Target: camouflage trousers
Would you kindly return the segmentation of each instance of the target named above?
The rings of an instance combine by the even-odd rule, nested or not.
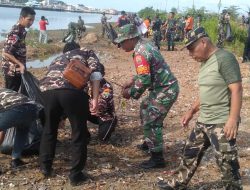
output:
[[[170,45],[172,47],[174,47],[175,44],[174,43],[175,32],[173,31],[167,31],[167,38],[168,44],[167,44],[170,49]]]
[[[226,34],[225,33],[224,29],[221,25],[222,28],[219,28],[217,42],[216,46],[219,48],[223,48]]]
[[[161,32],[159,31],[154,31],[153,36],[153,40],[156,47],[157,45],[158,49],[160,49],[160,43],[162,39]]]
[[[145,98],[142,102],[140,108],[141,125],[143,126],[144,134],[144,139],[148,146],[150,151],[153,152],[162,152],[163,150],[163,133],[162,135],[163,122],[168,112],[177,98],[178,94],[178,90],[174,91],[175,90],[170,90],[166,93],[165,91],[164,93],[160,92],[151,91],[148,97]]]
[[[179,184],[180,187],[175,189],[184,189],[191,179],[200,163],[205,152],[210,146],[212,146],[215,156],[217,164],[221,172],[223,186],[224,186],[226,190],[243,190],[239,170],[240,168],[238,160],[238,156],[236,143],[236,139],[228,141],[224,135],[223,128],[225,124],[218,124],[208,125],[197,122],[196,126],[192,131],[187,141],[181,161],[180,165],[175,172],[179,176],[173,180],[173,184]]]

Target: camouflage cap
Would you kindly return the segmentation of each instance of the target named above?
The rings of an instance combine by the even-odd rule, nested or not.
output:
[[[134,24],[128,24],[123,26],[119,29],[118,33],[118,37],[114,40],[114,42],[119,44],[120,43],[126,40],[134,38],[138,36],[140,36],[140,34],[137,28]]]
[[[191,45],[199,39],[203,37],[208,37],[208,35],[203,27],[199,27],[195,29],[188,32],[184,40],[185,46],[181,49],[183,49]]]

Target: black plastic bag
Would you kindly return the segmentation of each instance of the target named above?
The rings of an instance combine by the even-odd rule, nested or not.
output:
[[[25,147],[23,151],[22,152],[23,155],[29,155],[38,154],[39,152],[40,141],[43,128],[39,120],[37,120],[31,128],[30,126],[27,142],[25,143]],[[12,152],[13,147],[14,145],[14,141],[16,133],[16,128],[14,127],[10,128],[6,131],[6,132],[4,140],[1,146],[0,145],[0,150],[2,154],[6,154],[10,155]]]
[[[234,39],[231,27],[230,23],[226,24],[226,41],[228,42],[232,42]]]
[[[39,87],[39,83],[38,79],[35,78],[30,72],[26,71],[21,75],[22,77],[22,84],[24,85],[27,92],[29,98],[42,105],[44,105],[44,100],[41,94],[40,88]]]
[[[37,154],[39,150],[39,146],[43,128],[42,125],[44,122],[44,110],[43,108],[44,102],[39,86],[39,82],[30,72],[26,71],[22,74],[22,82],[21,87],[19,91],[26,93],[29,98],[33,100],[37,103],[38,111],[39,111],[38,116],[39,116],[33,126],[29,128],[28,140],[26,143],[24,151],[21,153],[26,154]],[[14,126],[6,131],[5,137],[3,142],[0,148],[1,153],[6,154],[11,154],[14,143],[14,141],[16,130]]]
[[[3,143],[2,144],[0,147],[0,149],[1,153],[6,154],[10,154],[12,153],[12,149],[14,144],[14,140],[16,132],[16,128],[15,127],[11,127],[13,128],[10,128],[6,131]]]

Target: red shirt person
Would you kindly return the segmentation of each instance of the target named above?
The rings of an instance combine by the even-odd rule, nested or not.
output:
[[[39,22],[40,33],[39,36],[39,42],[42,43],[47,43],[47,38],[48,40],[46,29],[46,25],[47,25],[49,24],[48,19],[47,19],[43,16],[42,16],[40,21]]]

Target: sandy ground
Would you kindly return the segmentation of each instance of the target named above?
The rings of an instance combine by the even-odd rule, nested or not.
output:
[[[37,156],[27,157],[24,160],[30,163],[21,169],[13,171],[9,169],[10,156],[0,154],[1,165],[4,173],[0,177],[0,189],[18,189],[25,190],[29,189],[48,190],[66,190],[70,189],[83,190],[150,190],[157,189],[157,182],[159,178],[169,178],[170,171],[178,165],[179,161],[178,157],[183,147],[184,141],[188,135],[191,128],[195,122],[195,117],[192,121],[188,130],[183,130],[179,122],[181,117],[188,109],[196,98],[198,93],[197,79],[199,64],[190,58],[187,51],[181,51],[167,52],[164,45],[161,51],[177,78],[178,78],[181,90],[177,101],[172,108],[164,122],[165,157],[168,165],[164,169],[144,170],[135,167],[142,161],[149,158],[149,156],[137,150],[136,145],[142,142],[142,128],[140,127],[139,106],[141,99],[137,101],[122,99],[120,95],[120,87],[115,83],[122,84],[136,73],[134,67],[132,60],[131,53],[126,53],[109,43],[107,39],[99,38],[97,42],[90,44],[82,40],[81,45],[94,49],[97,53],[101,61],[106,67],[106,77],[110,82],[114,81],[114,86],[116,109],[119,120],[119,124],[114,134],[111,139],[111,143],[106,144],[102,144],[97,141],[96,125],[89,124],[89,128],[92,134],[92,139],[88,148],[88,155],[87,164],[85,168],[90,178],[84,185],[72,188],[69,184],[68,177],[70,165],[70,127],[68,123],[65,128],[59,129],[58,139],[62,142],[57,145],[57,151],[53,166],[56,176],[49,179],[43,179],[39,173]],[[239,156],[242,177],[245,190],[250,190],[250,140],[249,117],[250,111],[249,64],[240,64],[244,89],[242,113],[242,122],[240,126],[238,138]],[[190,189],[194,189],[213,190],[222,188],[219,171],[217,167],[211,151],[211,149],[205,156],[199,168],[193,178],[190,184]],[[62,35],[62,31],[54,35],[51,34],[52,44],[56,43],[60,49],[63,45],[59,40]],[[39,78],[45,75],[46,68],[30,70]],[[28,57],[32,60],[32,52],[39,51],[29,47]],[[97,32],[98,28],[97,29],[88,32]],[[3,83],[1,77],[0,85]]]

